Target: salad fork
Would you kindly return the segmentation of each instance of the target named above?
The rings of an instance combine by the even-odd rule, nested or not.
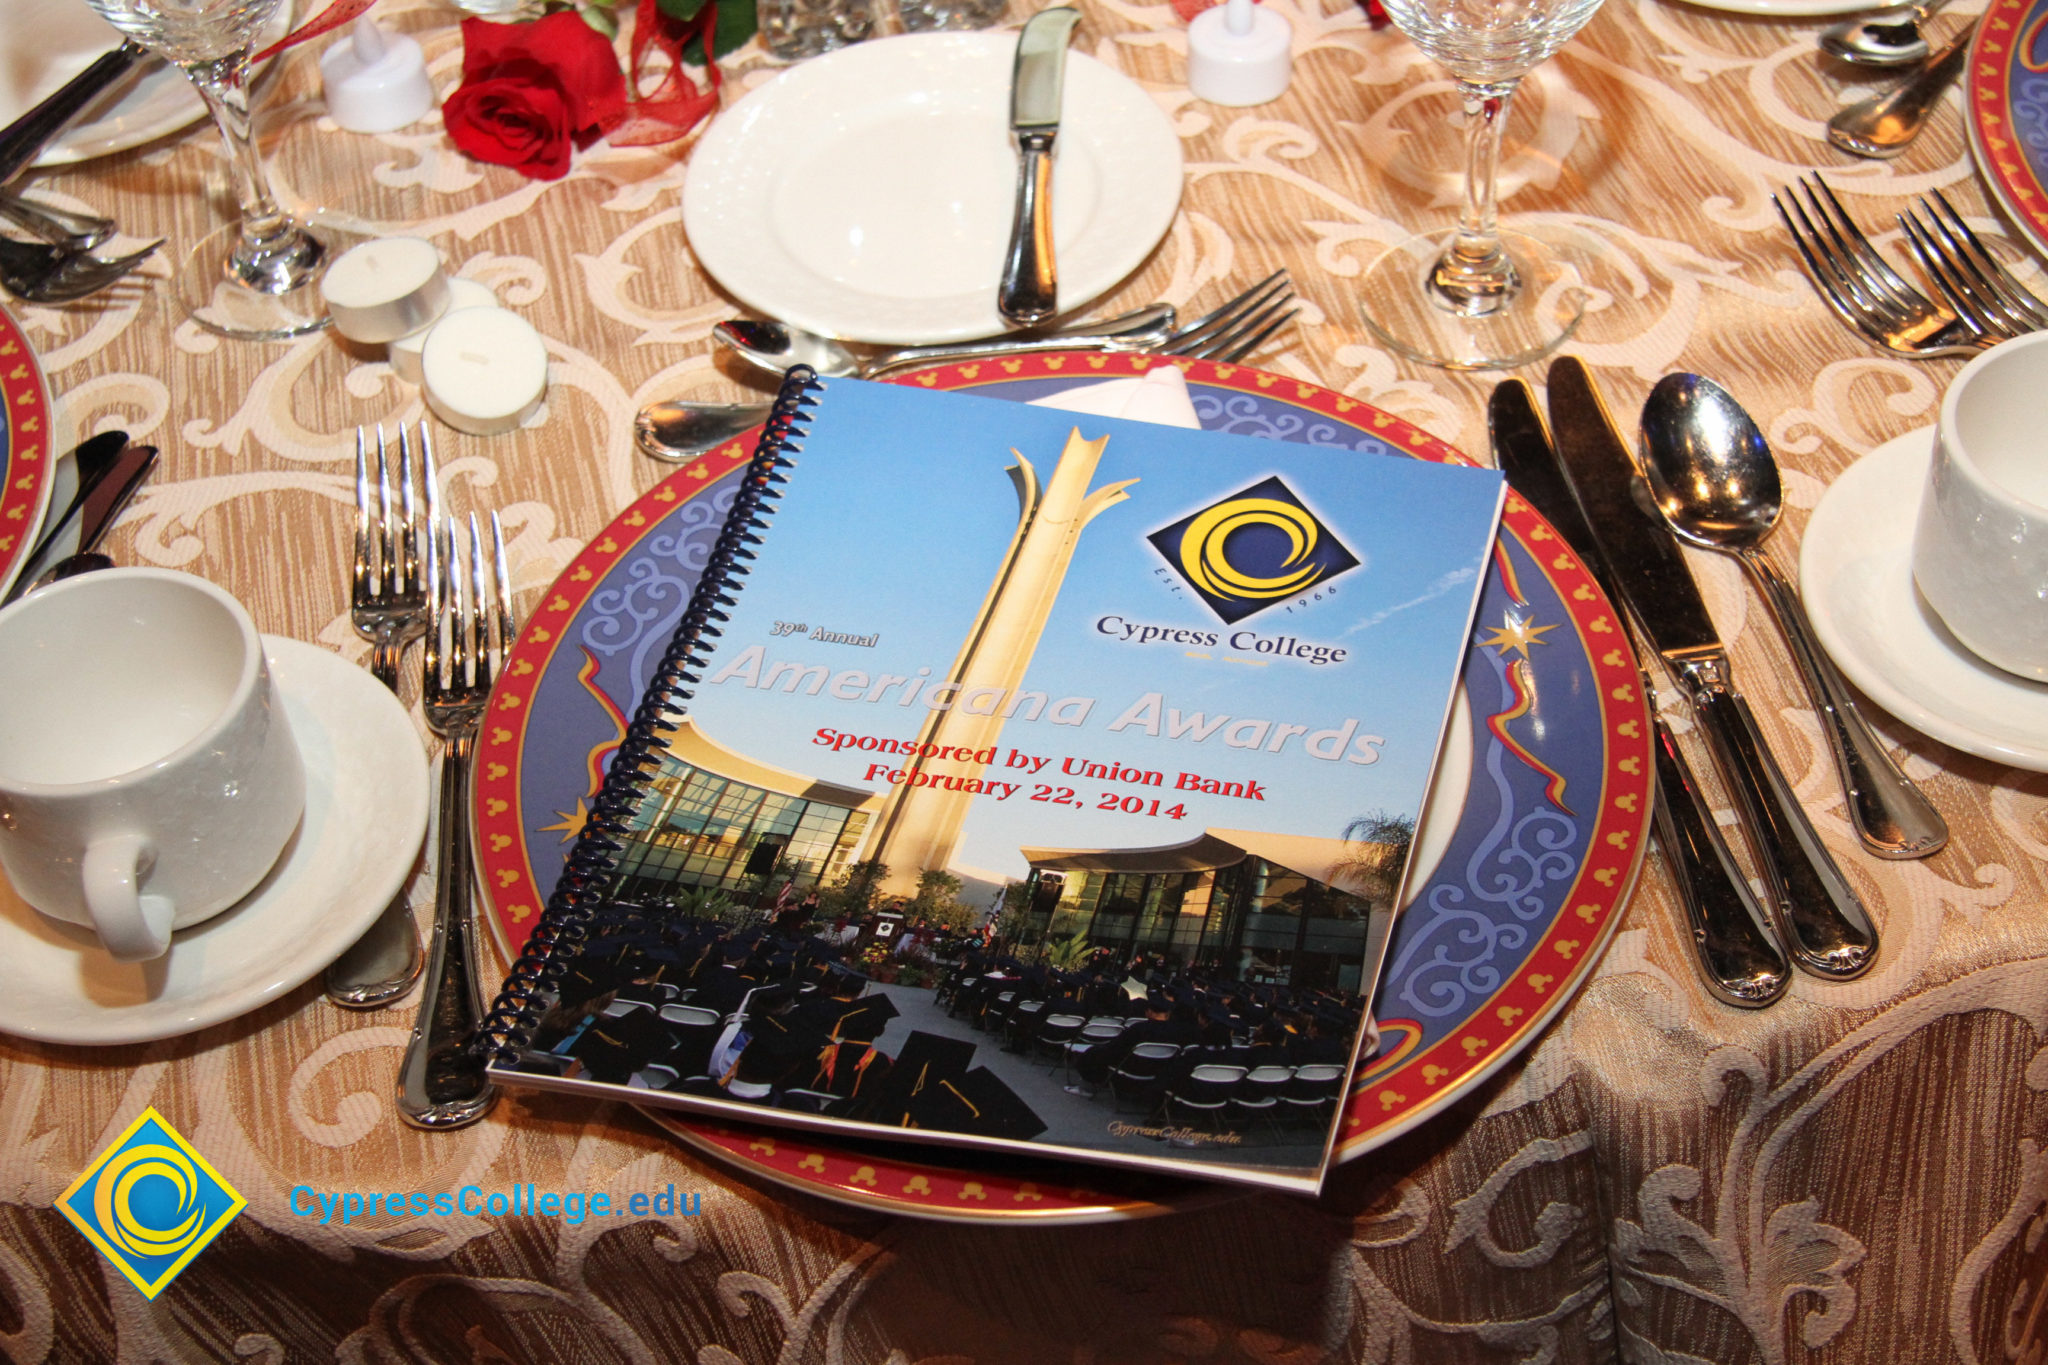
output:
[[[1937,191],[1920,197],[1917,211],[1897,215],[1911,251],[1955,312],[1989,334],[2010,338],[2048,327],[2048,306],[2024,287],[1988,250],[1946,198]]]
[[[471,1044],[482,1016],[473,914],[473,870],[469,813],[470,775],[474,743],[490,694],[495,664],[512,646],[516,630],[502,529],[496,512],[490,516],[492,569],[486,573],[483,542],[474,513],[469,516],[469,571],[466,589],[460,569],[455,522],[448,519],[444,547],[428,556],[430,587],[436,613],[428,631],[423,672],[423,696],[428,726],[444,739],[437,840],[436,908],[426,992],[398,1076],[397,1110],[405,1123],[424,1129],[453,1129],[479,1120],[495,1104],[496,1092]]]
[[[356,520],[351,585],[351,620],[356,631],[373,645],[371,672],[396,694],[399,689],[399,669],[407,643],[425,633],[428,614],[421,545],[430,547],[438,510],[437,472],[425,422],[420,425],[418,441],[424,498],[415,495],[415,461],[403,426],[397,441],[398,503],[394,507],[391,452],[381,425],[377,428],[375,462],[376,499],[373,509],[371,462],[365,430],[358,427],[356,457]],[[328,1000],[346,1009],[378,1009],[408,992],[421,973],[423,955],[407,891],[402,887],[365,935],[327,969],[323,981]]]
[[[0,189],[0,215],[46,242],[78,251],[88,251],[103,244],[118,232],[118,225],[110,218],[66,210],[26,198],[9,190]]]
[[[1889,351],[1915,359],[1968,354],[1987,348],[1997,340],[1951,310],[1931,300],[1896,274],[1851,220],[1817,173],[1802,180],[1797,189],[1778,190],[1771,197],[1823,300],[1853,328]]]
[[[415,456],[402,426],[397,439],[397,506],[393,499],[393,462],[381,423],[376,430],[376,456],[373,476],[364,429],[357,430],[355,542],[351,584],[351,619],[356,632],[372,645],[371,672],[394,692],[398,691],[400,666],[406,645],[426,632],[428,613],[427,589],[422,576],[422,534],[430,535],[438,520],[437,472],[431,443],[423,420],[418,432],[419,464],[423,473],[424,498],[415,495]],[[377,499],[372,507],[372,477]]]

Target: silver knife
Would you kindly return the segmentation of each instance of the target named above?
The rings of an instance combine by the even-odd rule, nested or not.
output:
[[[1762,910],[1715,825],[1714,819],[1672,734],[1652,705],[1650,714],[1657,740],[1655,830],[1683,906],[1699,972],[1709,993],[1728,1005],[1756,1009],[1776,1001],[1790,985],[1790,965],[1768,930]],[[1621,602],[1617,584],[1575,498],[1526,383],[1511,378],[1497,385],[1489,402],[1489,426],[1497,462],[1513,489],[1543,517],[1585,564],[1610,602]],[[1645,699],[1655,696],[1647,672],[1642,674]]]
[[[1638,628],[1679,678],[1740,812],[1763,876],[1779,936],[1798,967],[1817,976],[1843,981],[1866,972],[1876,959],[1878,935],[1854,889],[1827,851],[1765,745],[1747,704],[1733,686],[1728,657],[1674,538],[1668,532],[1582,361],[1567,356],[1553,362],[1547,380],[1555,447]]]
[[[1051,202],[1052,150],[1060,122],[1064,63],[1071,34],[1081,18],[1078,9],[1062,6],[1039,11],[1026,22],[1019,39],[1013,76],[1011,123],[1021,154],[1016,212],[997,299],[998,310],[1005,319],[1019,326],[1038,325],[1058,313]]]

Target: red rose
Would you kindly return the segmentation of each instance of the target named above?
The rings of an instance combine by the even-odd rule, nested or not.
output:
[[[502,25],[471,18],[462,23],[464,46],[463,83],[443,104],[444,124],[457,147],[476,160],[510,166],[530,178],[559,179],[570,167],[570,147],[584,148],[622,122],[627,102],[623,75],[610,43],[571,12],[557,12],[529,24]]]

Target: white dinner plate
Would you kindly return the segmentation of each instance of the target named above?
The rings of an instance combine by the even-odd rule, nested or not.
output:
[[[268,634],[263,641],[305,764],[306,814],[279,862],[253,893],[222,914],[175,934],[169,954],[148,963],[117,963],[103,952],[90,931],[48,918],[27,907],[0,878],[0,1032],[55,1043],[98,1045],[135,1043],[185,1034],[245,1013],[304,983],[338,957],[367,930],[410,874],[426,828],[429,784],[425,754],[405,709],[371,675],[327,650]]]
[[[122,36],[80,0],[0,0],[0,126],[13,121],[120,42]],[[69,164],[132,148],[186,127],[204,116],[205,108],[187,78],[167,64],[152,57],[140,63],[98,99],[42,152],[35,165],[45,167]],[[287,33],[296,4],[285,5],[257,43],[259,49]]]
[[[1016,34],[997,32],[905,35],[846,47],[794,67],[741,99],[714,122],[691,157],[683,195],[684,223],[693,252],[708,273],[752,309],[817,332],[884,344],[964,340],[1007,330],[994,303],[1015,206],[1018,159],[1007,125]],[[1052,197],[1060,308],[1068,312],[1105,293],[1141,264],[1172,223],[1183,185],[1180,141],[1159,105],[1130,79],[1078,52],[1067,59]]]
[[[2048,772],[2048,685],[2029,682],[1982,661],[1957,642],[1917,592],[1911,575],[1911,549],[1933,444],[1932,426],[1879,446],[1835,480],[1814,512],[1801,543],[1800,582],[1807,609],[1823,647],[1852,682],[1900,720],[1956,749],[2019,768]]]

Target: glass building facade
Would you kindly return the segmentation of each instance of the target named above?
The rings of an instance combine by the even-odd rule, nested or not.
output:
[[[1083,933],[1093,947],[1113,949],[1123,961],[1138,953],[1249,981],[1323,989],[1358,990],[1370,921],[1368,901],[1249,853],[1241,853],[1237,860],[1213,867],[1161,871],[1034,868],[1031,874],[1033,915],[1042,931],[1055,937]]]
[[[670,751],[651,780],[649,796],[635,809],[611,895],[626,902],[656,898],[675,887],[718,887],[737,890],[760,889],[783,860],[798,866],[795,883],[800,890],[827,882],[844,869],[866,830],[870,814],[843,800],[822,799],[829,790],[813,785],[801,796],[694,765]]]

